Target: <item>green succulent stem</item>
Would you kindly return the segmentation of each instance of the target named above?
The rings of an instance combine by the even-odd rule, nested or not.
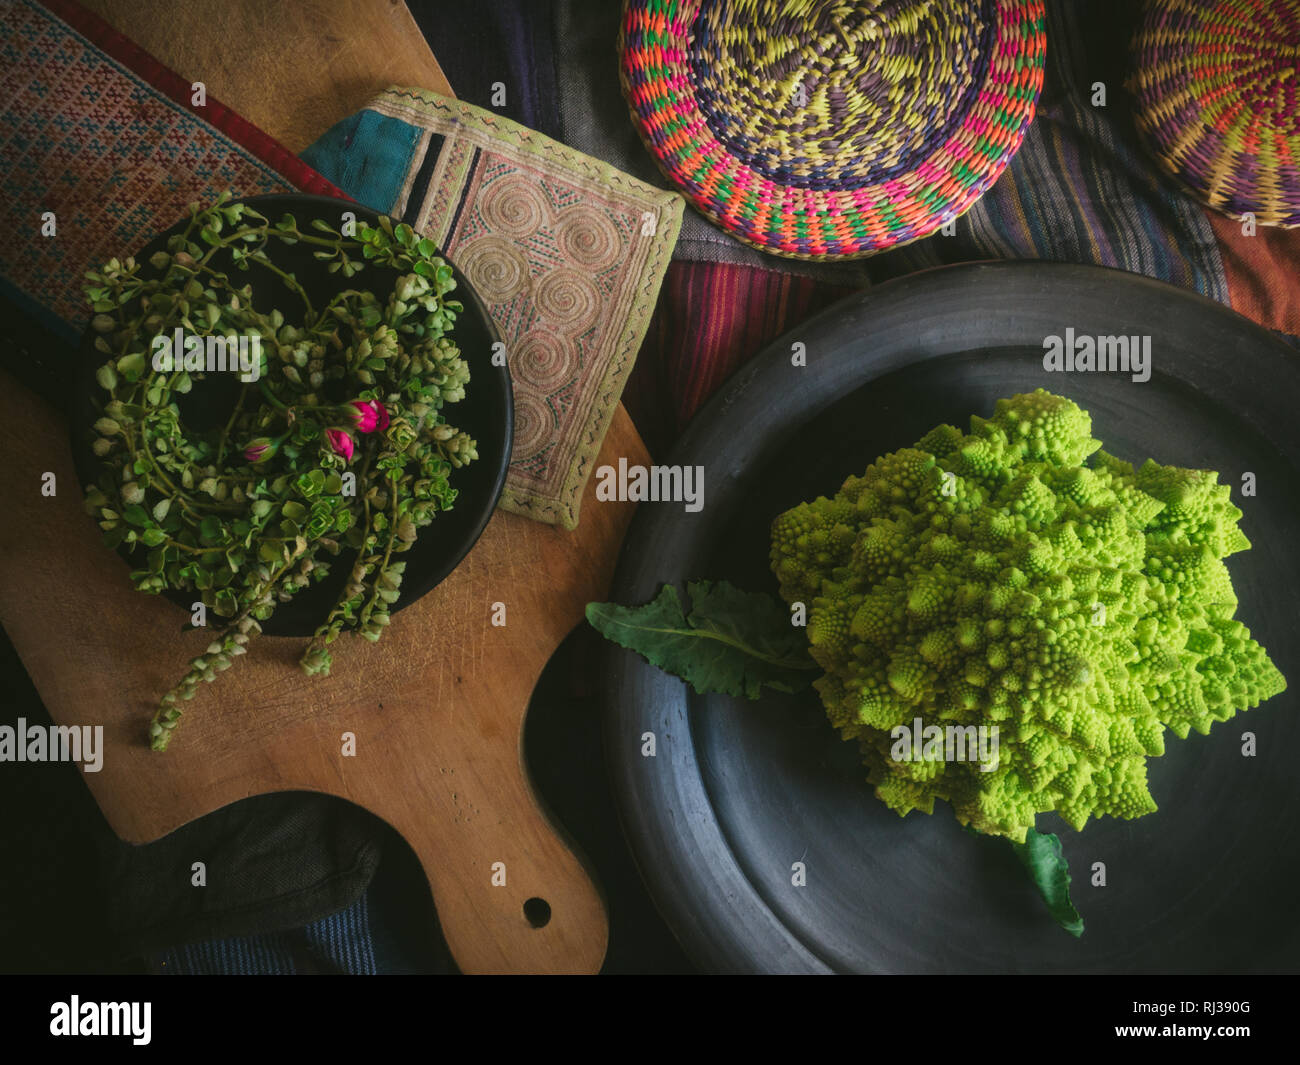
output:
[[[384,219],[349,236],[318,220],[307,231],[290,215],[276,222],[225,194],[206,207],[192,204],[188,222],[145,262],[114,259],[87,273],[86,296],[95,313],[96,347],[106,359],[96,375],[105,394],[95,428],[100,475],[86,490],[86,504],[110,546],[123,551],[136,567],[130,578],[142,593],[191,592],[224,626],[161,701],[150,727],[151,746],[165,750],[181,717],[180,705],[232,664],[279,605],[328,574],[332,559],[345,550],[354,552],[354,575],[307,646],[302,668],[310,674],[329,671],[328,644],[349,628],[377,640],[388,623],[404,565],[393,560],[455,497],[449,472],[477,457],[475,441],[447,424],[443,409],[461,400],[471,374],[452,334],[462,306],[450,296],[455,284],[450,267],[409,227]],[[216,371],[152,368],[151,344],[179,328],[190,335],[260,336],[265,369],[256,387],[244,380],[229,413],[209,433],[186,426],[177,397],[205,385]],[[347,280],[366,270],[367,285],[339,285],[318,312],[298,278],[277,258],[280,245],[307,244],[328,272]],[[379,401],[392,421],[387,430],[361,434],[338,394]],[[253,288],[236,277],[254,270],[281,281],[291,305],[253,307]],[[327,431],[339,427],[357,442],[352,465],[329,446]],[[243,458],[248,441],[268,442],[255,465]],[[343,472],[356,472],[355,491],[345,490]]]

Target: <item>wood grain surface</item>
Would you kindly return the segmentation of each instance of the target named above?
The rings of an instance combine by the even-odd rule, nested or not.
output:
[[[80,0],[85,6],[186,79],[203,82],[210,93],[296,153],[302,151],[335,123],[363,107],[377,93],[392,84],[411,85],[452,96],[452,90],[405,4],[399,0],[227,0],[207,4],[192,0]]]
[[[329,678],[306,678],[296,665],[303,641],[265,637],[193,700],[168,753],[150,752],[145,730],[155,704],[209,641],[202,633],[182,632],[189,615],[162,599],[138,594],[128,582],[128,565],[101,544],[94,521],[84,514],[63,417],[6,375],[0,374],[0,491],[10,503],[0,518],[0,619],[56,723],[105,725],[104,769],[84,776],[112,828],[126,841],[147,842],[232,801],[267,792],[303,789],[343,796],[390,822],[422,861],[450,950],[465,972],[595,972],[601,965],[608,938],[607,914],[591,877],[540,810],[522,763],[522,726],[532,688],[555,648],[581,619],[585,602],[604,596],[633,504],[597,502],[589,483],[579,529],[571,532],[498,511],[462,565],[431,594],[397,614],[381,642],[341,639]],[[326,0],[267,5],[258,0],[206,4],[92,0],[86,5],[186,77],[205,80],[210,92],[296,150],[393,81],[450,91],[404,5],[383,0]],[[634,428],[620,405],[597,463],[650,461]],[[545,898],[553,916],[539,929],[524,918],[524,902]],[[41,495],[41,475],[49,470],[57,477],[54,497]],[[490,624],[495,602],[506,604],[506,626]],[[493,886],[494,863],[504,863],[505,885]],[[344,756],[344,732],[355,736],[355,756]]]

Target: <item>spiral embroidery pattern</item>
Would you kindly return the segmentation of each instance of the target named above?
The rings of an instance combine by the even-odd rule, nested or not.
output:
[[[515,350],[512,362],[512,378],[546,395],[550,395],[570,383],[579,367],[575,345],[563,343],[555,333],[539,330],[525,336]]]
[[[389,88],[368,109],[425,131],[408,165],[406,183],[393,210],[434,243],[463,271],[491,318],[502,343],[514,393],[515,433],[502,507],[545,522],[576,526],[583,493],[650,319],[680,224],[683,200],[484,109],[418,89]]]
[[[510,240],[499,236],[488,235],[471,242],[458,253],[457,262],[482,299],[489,303],[506,303],[523,291],[529,285],[529,264],[524,256]]]
[[[540,188],[522,175],[512,175],[494,182],[486,188],[479,210],[486,225],[491,231],[508,233],[515,239],[522,239],[530,235],[546,222],[549,212],[545,197]]]

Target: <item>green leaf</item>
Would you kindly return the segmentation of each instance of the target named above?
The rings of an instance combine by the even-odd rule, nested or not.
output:
[[[136,352],[123,357],[116,362],[116,369],[130,381],[135,382],[144,371],[146,367],[146,360],[142,353]]]
[[[809,655],[803,630],[791,625],[786,610],[767,594],[743,592],[726,582],[694,581],[686,586],[693,608],[685,616],[675,588],[666,584],[653,602],[634,608],[611,603],[589,603],[586,610],[587,621],[607,638],[645,657],[649,662],[688,682],[700,693],[715,692],[758,699],[764,685],[783,692],[795,692],[810,684],[818,668]]]
[[[133,504],[126,507],[122,513],[122,515],[129,524],[139,527],[146,527],[150,522],[149,514],[143,507],[138,504]]]
[[[1059,838],[1053,834],[1043,834],[1030,827],[1024,844],[1012,843],[1018,857],[1029,873],[1052,916],[1061,927],[1075,937],[1081,936],[1084,929],[1083,920],[1072,904],[1069,893],[1070,876]]]

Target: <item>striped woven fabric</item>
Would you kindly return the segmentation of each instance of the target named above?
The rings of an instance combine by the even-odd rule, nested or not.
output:
[[[324,974],[374,975],[378,972],[367,897],[363,895],[351,907],[295,930],[268,932],[245,937],[186,944],[162,951],[151,959],[152,970],[159,974],[213,975],[291,975]]]
[[[1151,0],[1133,43],[1133,72],[1129,84],[1137,99],[1136,123],[1153,155],[1164,169],[1208,206],[1236,218],[1251,214],[1259,225],[1300,227],[1300,0]]]
[[[267,135],[209,95],[201,106],[192,103],[192,85],[73,0],[21,0],[0,6],[0,230],[13,237],[0,242],[0,291],[60,339],[74,344],[91,318],[83,291],[85,270],[136,246],[155,229],[184,216],[188,202],[209,201],[227,187],[240,196],[295,190],[344,198],[343,193]],[[57,240],[40,235],[43,211],[57,216]]]
[[[620,76],[636,127],[661,168],[703,214],[747,243],[780,256],[802,259],[856,258],[925,237],[968,209],[994,182],[1024,138],[1041,87],[1045,49],[1043,0],[862,0],[815,4],[768,0],[627,0],[620,32]]]

